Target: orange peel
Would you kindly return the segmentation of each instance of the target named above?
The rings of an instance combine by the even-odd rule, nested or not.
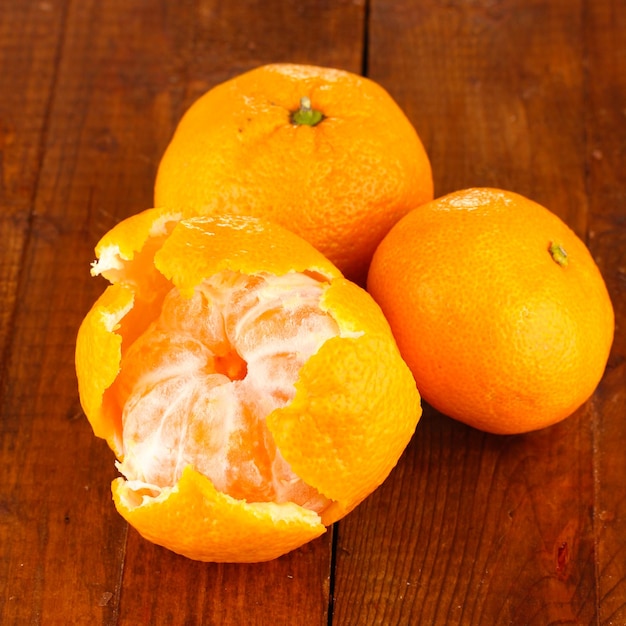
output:
[[[76,365],[81,403],[96,435],[104,438],[115,453],[122,476],[112,483],[113,498],[119,513],[147,539],[193,559],[209,561],[255,562],[273,559],[323,534],[326,527],[350,512],[387,478],[413,434],[421,414],[419,394],[380,308],[364,290],[347,280],[329,260],[298,236],[264,219],[241,216],[191,216],[162,209],[150,209],[120,223],[100,240],[92,272],[112,282],[92,307],[78,331]],[[168,458],[161,439],[138,441],[147,431],[151,438],[151,411],[162,417],[171,410],[151,404],[179,376],[197,391],[209,365],[191,374],[175,359],[165,370],[155,352],[167,344],[164,319],[174,311],[174,318],[188,330],[202,323],[188,319],[188,307],[216,292],[216,301],[237,302],[238,316],[223,314],[223,328],[246,339],[235,345],[237,362],[222,355],[215,343],[208,362],[226,391],[220,397],[229,411],[252,390],[259,395],[253,409],[245,409],[255,422],[245,433],[233,430],[215,437],[242,447],[224,454],[229,463],[256,464],[253,474],[271,477],[266,496],[249,489],[240,466],[212,472],[221,461],[210,459],[212,431],[220,433],[222,414],[212,415],[210,424],[203,424],[196,406],[180,411],[163,432],[180,424],[197,434],[177,449],[176,471],[167,479],[152,467],[154,459]],[[248,381],[260,372],[253,359],[265,359],[267,351],[276,362],[292,361],[298,365],[293,377],[276,384],[272,377]],[[271,462],[259,463],[255,433],[259,433]],[[185,345],[174,330],[170,345]],[[185,335],[186,341],[199,346],[199,339]],[[258,305],[270,293],[272,305]],[[249,357],[248,368],[236,365]],[[220,406],[214,398],[205,406]]]
[[[362,76],[339,69],[279,62],[254,68],[215,86],[195,101],[182,116],[159,164],[154,191],[154,205],[198,210],[206,214],[248,214],[271,220],[300,235],[336,264],[345,276],[363,285],[373,252],[385,233],[409,210],[433,198],[432,168],[421,138],[404,112],[382,86]]]

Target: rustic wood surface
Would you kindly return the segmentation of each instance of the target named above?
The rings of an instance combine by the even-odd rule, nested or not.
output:
[[[219,0],[4,0],[0,9],[0,624],[85,624],[424,625],[579,624],[626,625],[626,4],[624,0],[325,0],[223,2]],[[566,422],[526,436],[494,437],[456,423],[427,407],[411,444],[386,484],[320,539],[273,562],[246,566],[196,563],[145,542],[114,512],[109,486],[116,473],[107,444],[93,436],[79,404],[73,364],[74,341],[80,321],[105,284],[88,276],[95,243],[108,228],[131,213],[150,207],[156,166],[177,121],[191,101],[215,84],[255,66],[276,60],[337,66],[372,77],[388,89],[418,129],[432,160],[437,195],[468,186],[491,185],[518,191],[552,208],[587,242],[606,279],[617,315],[616,338],[605,376],[593,398]]]

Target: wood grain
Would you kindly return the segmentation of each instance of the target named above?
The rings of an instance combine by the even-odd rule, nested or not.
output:
[[[605,377],[591,402],[594,416],[594,453],[595,489],[594,527],[596,544],[597,610],[596,620],[601,624],[626,624],[626,497],[624,486],[626,471],[626,430],[623,425],[626,414],[626,328],[624,322],[626,315],[626,228],[626,183],[624,175],[626,164],[626,43],[620,35],[626,28],[626,2],[613,1],[598,3],[588,2],[584,16],[587,27],[585,39],[588,83],[588,97],[586,109],[586,130],[588,141],[585,154],[587,163],[587,186],[590,210],[588,233],[589,246],[607,281],[616,313],[616,334],[612,353]]]
[[[159,0],[21,0],[0,5],[0,545],[0,624],[173,624],[464,625],[626,624],[626,334],[626,42],[625,0],[304,0],[288,5],[279,1]],[[115,513],[108,488],[116,473],[107,444],[94,437],[79,405],[73,365],[74,339],[82,318],[105,284],[88,274],[94,244],[106,230],[126,216],[151,206],[155,168],[178,120],[192,101],[212,86],[254,66],[275,61],[306,62],[365,72],[388,89],[418,129],[432,159],[437,195],[476,184],[506,187],[538,200],[565,219],[589,245],[607,281],[616,312],[616,337],[605,377],[592,399],[571,418],[549,429],[519,437],[489,436],[446,418],[428,407],[413,440],[385,485],[323,537],[273,562],[251,565],[196,563],[146,542]]]
[[[598,441],[604,428],[597,418],[623,415],[623,370],[615,378],[600,412],[592,401],[568,421],[547,430],[522,437],[496,438],[467,429],[429,410],[395,475],[361,509],[339,525],[334,623],[515,624],[594,623],[599,600],[595,577],[597,540],[598,493],[623,508],[623,489],[598,477],[596,465],[607,443]],[[499,186],[523,193],[545,204],[569,223],[583,238],[588,238],[597,219],[588,199],[588,121],[589,91],[594,74],[585,66],[585,35],[612,45],[601,35],[608,23],[590,25],[583,18],[584,5],[570,2],[445,2],[372,2],[370,14],[369,74],[389,88],[420,130],[432,160],[438,194],[475,185]],[[623,558],[608,566],[622,584],[615,597],[623,599]],[[619,58],[605,50],[598,56],[609,63]],[[613,241],[605,250],[624,250]],[[617,449],[609,457],[615,465]],[[623,204],[614,210],[623,216]]]
[[[270,614],[273,624],[292,624],[292,614],[306,615],[307,624],[327,624],[332,532],[312,544],[271,563],[248,566],[206,565],[167,555],[159,548],[149,545],[132,530],[128,536],[119,624],[156,623],[176,623],[177,607],[184,606],[191,623],[255,624],[265,624]],[[227,3],[215,1],[198,3],[186,13],[190,40],[181,71],[174,80],[184,94],[178,105],[167,111],[170,120],[169,135],[187,106],[212,86],[237,74],[264,63],[292,61],[341,67],[358,72],[360,68],[363,7],[360,3],[300,2],[287,12],[277,3]],[[146,571],[142,568],[146,562],[160,563],[157,589],[145,586]],[[168,558],[173,567],[162,567],[163,558]],[[235,593],[237,601],[223,601]],[[247,27],[242,29],[242,19]]]
[[[127,568],[124,572],[119,624],[183,624],[181,616],[185,616],[185,624],[245,624],[256,625],[273,624],[286,625],[293,624],[294,615],[306,616],[307,624],[328,624],[328,614],[331,556],[330,534],[272,562],[245,565],[198,563],[149,544],[130,529],[125,559]]]
[[[78,324],[105,284],[87,277],[94,246],[101,235],[123,217],[151,206],[153,181],[159,158],[184,108],[205,89],[249,66],[276,60],[298,60],[360,69],[363,5],[301,3],[293,15],[266,4],[137,2],[30,3],[29,11],[16,7],[2,24],[24,25],[21,32],[3,35],[6,91],[33,95],[25,108],[18,97],[10,101],[3,136],[3,204],[2,227],[12,250],[3,252],[2,288],[6,303],[2,331],[8,342],[3,363],[1,540],[3,548],[1,581],[9,581],[2,599],[2,623],[178,623],[183,613],[185,623],[263,623],[270,613],[275,624],[290,624],[292,613],[307,615],[307,623],[327,623],[332,533],[280,560],[247,568],[194,563],[145,542],[120,519],[112,506],[109,485],[115,474],[112,454],[92,433],[79,407],[73,365],[73,348]],[[344,35],[344,46],[323,45],[334,39],[338,28]],[[44,74],[38,84],[31,70]],[[241,30],[243,16],[251,28]],[[238,602],[223,602],[237,595]]]
[[[0,260],[0,302],[0,348],[4,352],[12,321],[22,256],[29,229],[34,195],[44,151],[44,141],[56,76],[55,62],[64,20],[63,11],[54,12],[42,10],[32,3],[23,3],[4,8],[3,18],[0,22],[0,94],[0,190],[2,201],[0,217],[0,239],[3,243],[3,251]],[[39,41],[37,46],[24,46],[23,42]]]

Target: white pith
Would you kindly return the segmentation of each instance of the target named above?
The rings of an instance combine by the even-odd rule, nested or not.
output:
[[[337,322],[319,307],[326,285],[305,274],[292,272],[282,276],[259,275],[252,277],[226,270],[204,281],[190,298],[182,297],[175,288],[165,298],[160,316],[138,340],[125,351],[118,380],[123,408],[123,461],[117,465],[135,491],[147,490],[151,497],[175,485],[187,464],[208,477],[219,491],[250,501],[292,502],[319,512],[328,505],[328,500],[294,474],[276,446],[264,422],[268,414],[292,401],[300,368],[329,339],[341,334]],[[270,459],[271,479],[261,474],[252,457],[240,459],[234,465],[230,456],[249,420],[244,419],[244,410],[253,415],[254,445]],[[246,364],[241,376],[232,379],[216,364],[228,354],[235,354]],[[125,366],[135,359],[144,359],[155,367],[141,367],[139,377],[125,377]],[[167,357],[151,358],[151,349],[161,341],[167,342]],[[232,483],[250,485],[251,493],[231,493]],[[194,438],[202,442],[201,446],[193,445]]]

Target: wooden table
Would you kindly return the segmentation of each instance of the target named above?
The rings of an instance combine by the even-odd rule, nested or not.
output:
[[[5,0],[0,7],[0,437],[0,621],[3,625],[52,624],[471,625],[626,624],[626,2],[622,0],[300,0],[296,2],[195,0]],[[156,166],[180,116],[192,101],[215,84],[252,67],[272,61],[292,61],[339,67],[370,76],[388,89],[418,129],[432,160],[437,195],[470,186],[497,186],[520,192],[553,209],[587,242],[606,279],[617,314],[616,338],[606,374],[593,398],[571,418],[554,427],[524,436],[491,436],[456,423],[427,407],[413,440],[385,485],[320,539],[273,562],[245,566],[195,563],[146,542],[117,515],[111,502],[109,482],[117,475],[107,444],[93,436],[79,404],[73,362],[74,341],[80,321],[105,284],[88,276],[95,242],[110,227],[129,214],[150,207]]]

